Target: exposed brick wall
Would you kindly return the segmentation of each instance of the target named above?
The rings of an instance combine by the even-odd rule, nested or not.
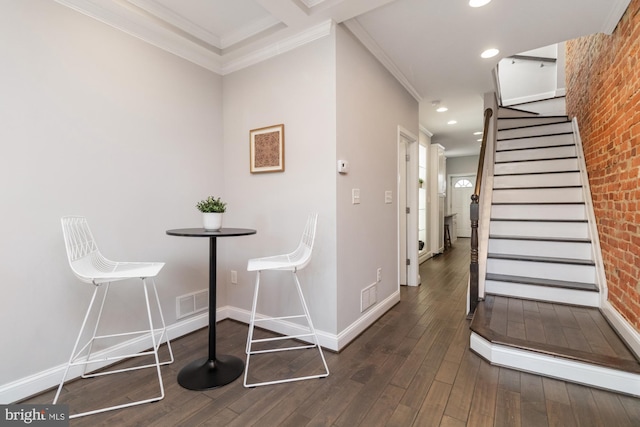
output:
[[[598,34],[567,42],[566,70],[567,108],[569,115],[577,117],[583,145],[609,289],[609,302],[640,332],[640,0],[633,0],[612,36]]]

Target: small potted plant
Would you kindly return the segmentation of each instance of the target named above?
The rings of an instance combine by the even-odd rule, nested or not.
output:
[[[196,206],[199,211],[203,213],[203,223],[204,229],[214,231],[219,230],[222,226],[222,216],[226,209],[226,202],[221,201],[220,197],[214,198],[213,196],[209,196],[208,198],[197,203]]]
[[[424,183],[424,180],[421,178],[419,178],[419,187],[422,188]]]

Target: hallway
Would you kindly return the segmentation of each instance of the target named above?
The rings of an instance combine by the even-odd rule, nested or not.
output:
[[[469,350],[469,323],[464,312],[469,254],[468,239],[459,239],[452,249],[420,265],[422,285],[415,288],[401,287],[401,301],[340,353],[325,352],[331,373],[328,378],[245,390],[240,379],[225,387],[204,392],[186,391],[175,380],[178,370],[197,354],[206,354],[206,330],[201,330],[173,342],[176,363],[162,368],[167,396],[161,402],[73,420],[71,426],[283,426],[500,426],[640,426],[640,399],[489,365]],[[139,372],[122,379],[105,378],[77,381],[68,385],[61,399],[79,411],[97,403],[96,393],[106,393],[108,403],[126,398],[135,399],[154,392],[153,375]],[[226,319],[218,324],[219,351],[243,358],[247,326]],[[278,357],[281,367],[274,361],[261,366],[265,375],[280,371],[292,372],[314,364],[310,351]],[[53,392],[31,398],[30,403],[50,403]]]

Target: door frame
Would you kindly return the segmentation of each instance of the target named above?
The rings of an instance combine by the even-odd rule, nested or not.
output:
[[[452,213],[453,202],[454,180],[461,177],[467,177],[471,176],[475,177],[473,185],[477,179],[477,173],[457,173],[455,174],[449,174],[447,183],[449,191],[447,193],[447,212]],[[469,200],[469,205],[471,204],[471,200]],[[458,220],[461,218],[459,216]]]
[[[398,285],[401,281],[401,269],[406,268],[406,286],[418,286],[420,283],[418,271],[418,153],[418,137],[404,127],[398,125],[397,136],[397,193],[398,217],[397,228],[398,240],[397,244],[398,260]],[[406,142],[406,152],[409,156],[409,162],[402,155],[402,146]],[[403,181],[400,175],[403,169],[400,162],[405,162],[405,181]],[[405,194],[406,204],[401,204],[401,191]],[[406,182],[405,188],[400,185]],[[406,213],[406,208],[409,208],[409,214]],[[408,258],[409,265],[405,266]],[[404,228],[405,232],[400,232]],[[405,252],[401,248],[406,248]]]

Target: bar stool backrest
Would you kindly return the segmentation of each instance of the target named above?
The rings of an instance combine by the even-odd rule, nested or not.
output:
[[[96,283],[94,279],[106,273],[111,272],[115,269],[117,263],[108,260],[99,252],[98,248],[85,217],[79,216],[66,216],[61,219],[64,239],[69,265],[76,276],[82,281],[88,283]]]

